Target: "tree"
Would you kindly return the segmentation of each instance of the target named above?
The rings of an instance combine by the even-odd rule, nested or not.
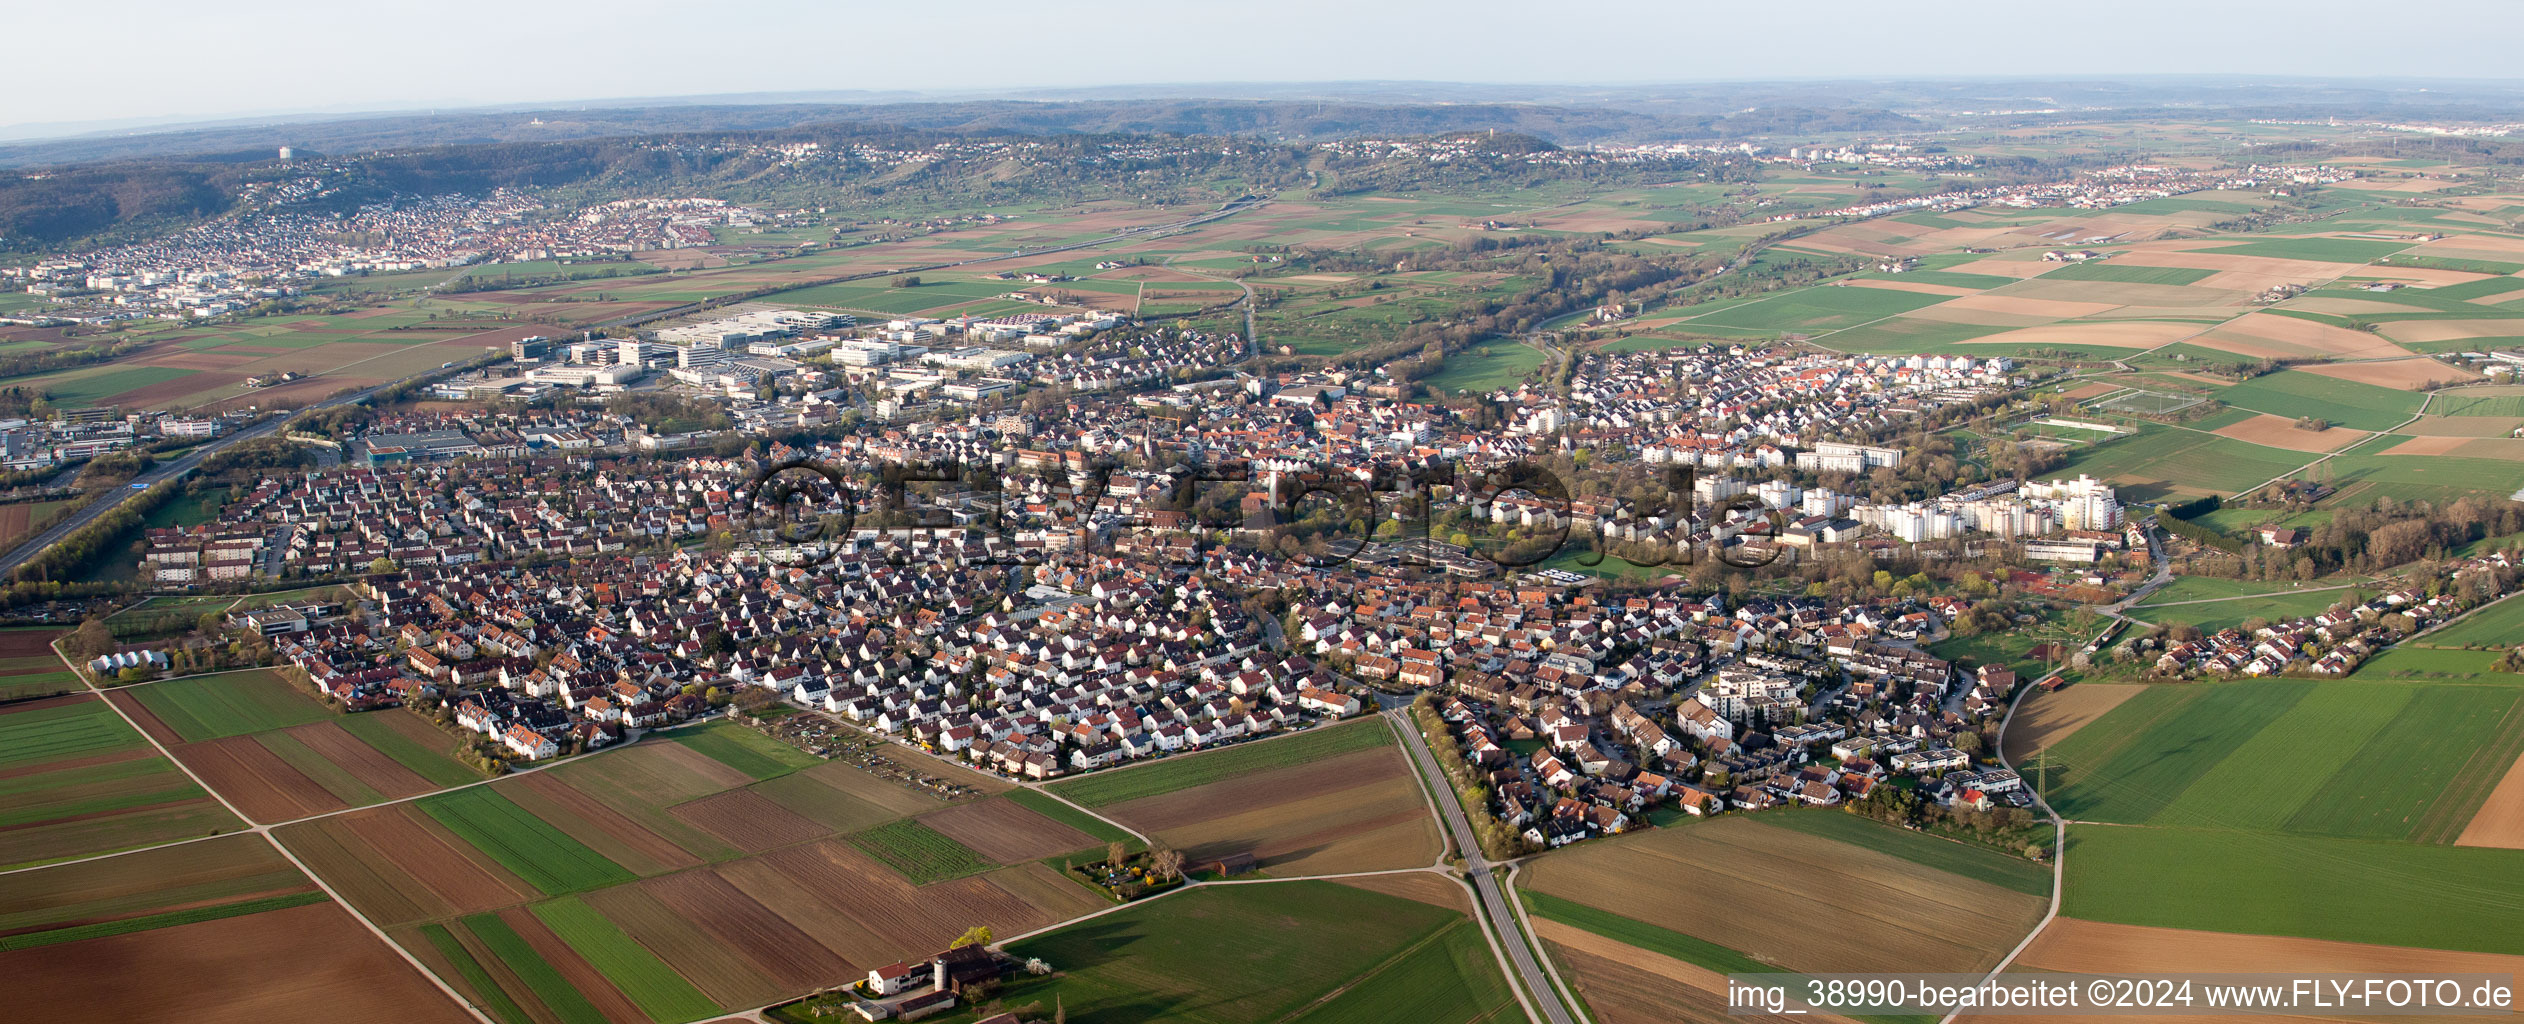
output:
[[[1115,869],[1122,867],[1126,858],[1126,847],[1124,841],[1114,840],[1108,844],[1106,862],[1111,867]]]
[[[113,653],[116,645],[111,629],[102,618],[92,618],[83,621],[73,633],[68,646],[84,659],[92,659]]]
[[[1168,848],[1155,850],[1152,856],[1153,869],[1160,878],[1180,878],[1186,856],[1181,851]]]
[[[993,940],[993,930],[986,925],[978,925],[967,929],[964,933],[951,943],[949,948],[960,948],[966,946],[988,946]]]

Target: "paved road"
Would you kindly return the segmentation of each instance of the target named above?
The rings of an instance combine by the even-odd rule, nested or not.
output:
[[[1543,972],[1531,943],[1516,923],[1518,919],[1491,872],[1491,865],[1482,855],[1476,837],[1455,792],[1421,738],[1421,731],[1406,711],[1388,711],[1401,727],[1404,746],[1423,776],[1464,860],[1490,926],[1499,932],[1499,940],[1548,1024],[1575,1024],[1575,1019],[1562,1002],[1557,989]]]
[[[239,431],[197,447],[180,458],[155,466],[134,478],[131,484],[100,495],[0,558],[0,578],[5,578],[46,548],[114,510],[152,485],[187,474],[210,456],[239,443],[277,433],[296,413],[274,414]],[[404,382],[400,380],[383,383],[308,406],[311,411],[359,401]],[[440,373],[437,368],[416,376]]]

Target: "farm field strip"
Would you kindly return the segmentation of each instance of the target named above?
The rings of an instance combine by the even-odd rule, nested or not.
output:
[[[1363,721],[1231,746],[1225,749],[1163,759],[1154,763],[1092,775],[1050,787],[1064,798],[1090,808],[1169,793],[1231,778],[1250,772],[1293,765],[1392,743],[1392,733],[1379,721]]]

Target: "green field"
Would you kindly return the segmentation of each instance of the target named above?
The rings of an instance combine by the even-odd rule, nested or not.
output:
[[[1286,1020],[1319,1024],[1463,1024],[1512,1014],[1514,1001],[1477,931],[1457,912],[1328,882],[1295,881],[1192,889],[1010,945],[1013,956],[1042,958],[1061,972],[1053,981],[1008,996],[1008,1003],[1058,1004],[1074,1024],[1131,1024],[1160,1020],[1190,1024],[1261,1024]]]
[[[2524,392],[2508,388],[2487,388],[2451,391],[2437,396],[2428,408],[2432,415],[2524,418]]]
[[[2342,590],[2275,594],[2196,604],[2158,606],[2156,602],[2128,609],[2129,616],[2146,622],[2162,624],[2189,623],[2206,632],[2241,626],[2246,621],[2257,618],[2274,622],[2310,616],[2324,611],[2357,592]],[[2150,597],[2151,602],[2163,601],[2163,591]]]
[[[1852,813],[1828,810],[1797,810],[1761,816],[1761,822],[1881,852],[1928,867],[2037,896],[2049,896],[2052,874],[2048,867],[1984,847],[1967,844],[1880,822]]]
[[[1458,391],[1482,392],[1511,387],[1544,364],[1545,355],[1531,347],[1504,339],[1484,343],[1478,348],[1487,348],[1491,354],[1485,357],[1470,350],[1447,355],[1445,368],[1419,382],[1441,394],[1452,394]]]
[[[2189,285],[2212,275],[2215,271],[2193,268],[2136,266],[2107,262],[2074,263],[2045,273],[2040,278],[2046,281],[2095,281],[2180,286]]]
[[[2065,862],[2063,916],[2107,922],[2524,955],[2524,933],[2512,925],[2524,908],[2524,851],[2298,836],[2214,827],[2184,828],[2071,825]]]
[[[1152,764],[1099,773],[1050,787],[1061,796],[1086,807],[1098,807],[1187,789],[1259,771],[1292,766],[1392,743],[1391,731],[1380,720],[1356,722],[1184,757],[1168,758]]]
[[[1530,915],[1563,923],[1637,947],[1723,973],[1775,973],[1784,970],[1724,946],[1690,935],[1555,896],[1520,888],[1516,894],[1524,902]]]
[[[2470,613],[2439,630],[2430,633],[2419,641],[2428,646],[2458,647],[2472,645],[2506,647],[2524,643],[2524,600],[2510,600],[2498,602]]]
[[[80,757],[143,746],[147,742],[102,701],[91,699],[0,715],[0,770]]]
[[[391,728],[387,720],[379,716],[404,712],[390,710],[349,715],[340,720],[341,728],[434,785],[451,787],[479,781],[486,776],[449,756],[462,742],[450,735],[444,747],[434,750]]]
[[[634,880],[633,874],[548,823],[539,819],[487,785],[427,797],[417,802],[422,810],[544,894],[555,896]]]
[[[2363,662],[2350,678],[2365,681],[2410,681],[2502,686],[2524,685],[2524,674],[2501,673],[2494,670],[2498,652],[2428,648],[2403,645],[2384,652]]]
[[[2369,263],[2411,247],[2411,242],[2334,238],[2282,238],[2256,241],[2199,250],[2203,252],[2336,263],[2358,264]]]
[[[1676,326],[1679,330],[1696,330],[1708,327],[1728,327],[1761,332],[1818,332],[1846,328],[1943,302],[1947,297],[1878,288],[1818,286],[1785,292],[1698,317]]]
[[[267,669],[253,669],[144,685],[132,691],[139,702],[188,743],[302,725],[334,718],[336,713],[312,696]]]
[[[620,928],[573,896],[533,906],[531,911],[655,1021],[670,1022],[694,1020],[717,1012],[721,1009],[654,954],[622,932]]]
[[[981,872],[994,866],[978,854],[947,836],[916,820],[903,819],[847,836],[851,843],[919,886]]]
[[[446,925],[433,923],[421,926],[420,933],[441,956],[454,966],[457,972],[490,1016],[502,1024],[533,1024],[533,1019],[509,997],[474,956],[450,931]]]
[[[2292,418],[2310,416],[2325,419],[2336,425],[2371,431],[2389,430],[2412,417],[2425,399],[2425,395],[2301,371],[2289,370],[2265,375],[2224,388],[2215,396],[2229,405]]]
[[[2051,475],[2089,474],[2119,486],[2123,500],[2152,500],[2170,495],[2234,494],[2296,469],[2315,457],[2307,454],[2265,447],[2201,432],[2150,424],[2115,440],[2071,450],[2068,463]]]
[[[2354,453],[2337,456],[2326,464],[2341,495],[2327,501],[2364,504],[2386,495],[2404,501],[2450,502],[2466,496],[2508,496],[2524,488],[2524,461],[2452,456],[2373,455],[2399,443],[2399,435],[2383,435],[2366,443]]]
[[[1098,843],[1127,842],[1134,839],[1128,832],[1111,823],[1036,790],[1021,787],[1004,794],[1007,799],[1036,813],[1093,837]]]
[[[86,370],[49,378],[39,378],[35,383],[42,388],[54,404],[65,407],[93,405],[111,396],[192,375],[200,371],[181,368],[120,365],[98,370]]]
[[[760,781],[823,763],[821,759],[759,731],[736,723],[722,720],[673,732],[673,739]]]
[[[2293,834],[2449,842],[2524,744],[2524,695],[2505,687],[2426,685],[2380,687],[2357,681],[2261,680],[2151,687],[2050,749],[2048,799],[2063,815],[2075,820],[2136,825],[2259,829]]]
[[[510,971],[528,988],[533,996],[563,1024],[607,1024],[607,1018],[554,967],[496,914],[470,915],[459,923],[471,933]]]

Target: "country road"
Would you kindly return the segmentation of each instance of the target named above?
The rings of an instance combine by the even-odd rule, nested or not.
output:
[[[1500,932],[1498,938],[1547,1024],[1576,1024],[1549,978],[1543,972],[1531,941],[1517,925],[1518,918],[1491,872],[1491,864],[1482,856],[1478,842],[1459,800],[1421,737],[1416,723],[1398,709],[1385,712],[1396,720],[1402,731],[1403,744],[1427,784],[1464,861],[1490,927]]]

